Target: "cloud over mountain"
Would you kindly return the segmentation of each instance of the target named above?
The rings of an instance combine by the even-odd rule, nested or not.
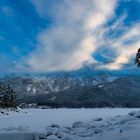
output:
[[[60,71],[66,71],[79,69],[84,65],[91,64],[94,70],[114,70],[133,71],[136,67],[134,64],[134,60],[135,54],[140,46],[140,0],[97,0],[60,0],[62,1],[54,0],[34,0],[22,1],[12,0],[14,1],[6,0],[7,1],[2,0],[0,3],[0,50],[1,58],[0,65],[4,65],[0,69],[1,73],[3,71],[10,72],[8,71],[37,72]]]
[[[34,70],[41,71],[46,71],[67,70],[71,70],[80,68],[84,63],[99,63],[92,55],[100,46],[104,41],[103,35],[106,29],[104,26],[109,19],[113,17],[115,13],[114,13],[117,1],[104,0],[100,1],[90,0],[86,0],[88,1],[82,0],[78,1],[72,0],[71,1],[67,0],[61,1],[61,3],[57,3],[54,5],[50,5],[51,9],[46,8],[48,3],[45,0],[39,1],[34,0],[32,1],[40,15],[47,19],[48,16],[53,17],[54,22],[48,30],[48,28],[39,33],[37,40],[38,40],[38,46],[36,50],[30,55],[28,59],[28,63]]]

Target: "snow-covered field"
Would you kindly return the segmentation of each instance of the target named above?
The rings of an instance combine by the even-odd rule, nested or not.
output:
[[[0,114],[0,140],[19,140],[19,138],[22,140],[32,140],[35,133],[37,134],[35,140],[40,140],[38,135],[44,140],[47,136],[47,140],[109,140],[107,139],[114,140],[139,140],[140,134],[139,132],[140,128],[140,112],[133,112],[131,111],[136,111],[140,110],[140,109],[114,108],[116,109],[107,108],[102,109],[25,109],[20,112],[8,112],[9,115],[5,114]],[[12,137],[10,136],[12,132]],[[11,139],[7,139],[7,137],[10,138]],[[129,112],[131,112],[128,116]],[[51,125],[56,124],[58,125]]]
[[[95,118],[101,117],[101,118],[105,119],[118,115],[125,115],[129,113],[130,111],[139,110],[140,110],[140,109],[116,108],[117,109],[105,108],[103,109],[27,109],[21,110],[23,111],[19,113],[17,112],[12,112],[7,115],[0,116],[0,129],[8,127],[18,127],[23,125],[29,127],[31,131],[44,132],[46,128],[46,126],[53,124],[57,124],[63,126],[70,126],[76,121],[89,121]]]

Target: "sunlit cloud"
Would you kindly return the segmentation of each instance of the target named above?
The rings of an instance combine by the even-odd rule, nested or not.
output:
[[[79,69],[85,63],[91,63],[95,64],[99,62],[92,57],[93,52],[98,49],[104,40],[102,36],[105,30],[104,28],[104,24],[115,15],[114,11],[117,3],[117,1],[104,0],[100,1],[90,0],[82,0],[78,1],[72,0],[73,1],[66,0],[61,3],[56,4],[50,11],[44,8],[45,4],[43,0],[40,2],[33,0],[35,6],[40,15],[47,18],[48,14],[47,12],[50,12],[51,16],[55,19],[53,24],[50,28],[43,31],[39,33],[37,40],[38,40],[38,46],[36,50],[30,55],[26,61],[31,66],[32,70],[41,71],[51,71],[70,70]]]
[[[77,70],[86,66],[88,66],[94,70],[122,70],[135,69],[136,67],[134,64],[135,55],[140,44],[140,12],[139,8],[140,4],[137,0],[133,1],[107,0],[60,0],[62,1],[54,0],[30,0],[25,2],[18,1],[13,4],[9,1],[2,3],[0,9],[1,13],[0,40],[0,53],[3,54],[4,58],[2,63],[8,63],[6,71],[18,71],[37,72],[60,71],[66,71]],[[132,13],[134,8],[138,12]],[[13,66],[14,61],[16,62]]]
[[[139,42],[140,36],[140,31],[139,33],[140,27],[140,23],[137,23],[131,27],[126,27],[125,32],[122,36],[118,36],[120,37],[113,39],[115,40],[111,40],[111,47],[112,47],[115,52],[116,50],[117,56],[112,63],[107,64],[106,66],[102,66],[102,68],[107,68],[113,70],[117,70],[122,69],[125,64],[132,63],[133,66],[134,63],[134,58],[137,51],[140,46],[140,40]],[[131,61],[132,59],[133,61]]]

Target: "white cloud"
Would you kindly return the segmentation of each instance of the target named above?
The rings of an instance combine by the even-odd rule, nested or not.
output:
[[[104,67],[111,70],[118,70],[123,68],[124,64],[126,64],[130,62],[131,57],[135,56],[135,54],[140,45],[140,42],[137,43],[132,46],[127,46],[127,48],[123,48],[122,46],[122,49],[117,50],[119,54],[118,57],[117,56],[114,62],[109,64]],[[134,64],[134,62],[131,63]]]
[[[131,27],[126,27],[125,32],[125,33],[116,39],[116,37],[114,40],[110,40],[111,44],[110,45],[117,54],[117,56],[112,63],[108,64],[105,66],[101,66],[101,68],[106,68],[112,70],[117,70],[122,69],[125,64],[132,63],[132,65],[134,64],[134,58],[136,53],[138,49],[139,47],[140,49],[140,42],[138,38],[140,38],[140,23],[137,23]],[[127,41],[135,41],[132,43],[124,43]],[[131,58],[133,61],[133,62],[131,62]]]
[[[32,70],[39,71],[48,71],[67,70],[71,70],[80,68],[85,62],[94,63],[98,63],[92,56],[93,52],[105,41],[102,37],[105,30],[103,26],[108,20],[114,16],[114,12],[117,1],[103,0],[99,1],[93,0],[65,0],[60,3],[56,3],[52,6],[51,4],[51,9],[47,9],[50,7],[46,7],[46,0],[37,1],[39,0],[31,0],[36,7],[38,13],[43,17],[51,16],[54,20],[52,27],[41,32],[38,36],[38,46],[36,50],[26,59],[27,63],[31,66]]]
[[[117,30],[118,28],[123,26],[124,22],[124,21],[127,17],[128,16],[126,12],[124,14],[120,16],[120,18],[116,20],[116,21],[111,27],[112,30]]]

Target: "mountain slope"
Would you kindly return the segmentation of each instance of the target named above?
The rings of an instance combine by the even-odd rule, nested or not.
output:
[[[42,95],[47,94],[54,93],[71,89],[84,86],[88,86],[101,84],[113,81],[116,77],[112,77],[104,75],[96,76],[80,75],[74,75],[62,74],[60,75],[52,75],[40,77],[9,77],[1,79],[1,80],[3,83],[11,85],[14,89],[16,93],[18,98],[22,98],[24,97]]]
[[[48,95],[42,95],[34,96],[22,99],[23,102],[32,103],[30,102],[35,102],[39,104],[40,105],[49,105],[55,107],[108,107],[140,107],[140,81],[139,77],[121,77],[109,83],[104,83],[104,85],[94,85],[78,87],[69,89],[59,92],[55,93],[51,93]]]

